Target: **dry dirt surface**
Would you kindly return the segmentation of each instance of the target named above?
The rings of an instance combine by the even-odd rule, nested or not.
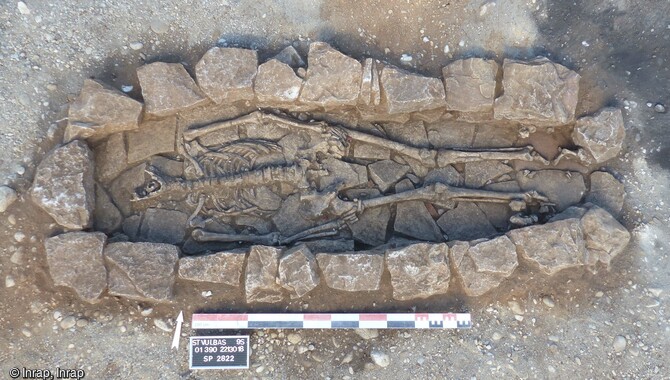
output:
[[[232,377],[247,378],[376,378],[381,379],[430,378],[670,378],[670,295],[669,224],[670,116],[664,111],[670,107],[670,4],[666,1],[597,0],[578,2],[532,0],[426,1],[393,0],[360,2],[288,0],[154,1],[32,1],[0,3],[0,184],[16,189],[20,197],[0,218],[0,378],[9,378],[11,368],[47,369],[66,368],[85,370],[86,378],[187,379]],[[242,371],[189,371],[185,337],[178,351],[170,350],[174,320],[180,310],[167,306],[154,306],[107,297],[94,307],[80,302],[72,292],[54,288],[46,269],[42,243],[50,223],[45,214],[36,213],[23,195],[31,182],[36,164],[62,135],[67,104],[78,93],[85,78],[95,78],[118,88],[134,86],[130,96],[140,97],[135,69],[144,63],[160,60],[185,63],[189,71],[206,50],[215,45],[259,49],[261,62],[294,41],[324,40],[354,58],[369,56],[437,77],[442,66],[464,56],[529,58],[542,54],[582,74],[579,116],[608,105],[623,108],[627,135],[623,155],[607,164],[624,183],[627,194],[623,222],[634,236],[627,250],[615,259],[609,271],[562,274],[552,278],[524,272],[498,290],[477,299],[443,300],[437,306],[469,311],[475,320],[470,331],[251,331],[251,369]],[[385,310],[372,301],[338,311]],[[402,305],[406,311],[436,308],[429,301]],[[182,336],[193,335],[187,317]]]

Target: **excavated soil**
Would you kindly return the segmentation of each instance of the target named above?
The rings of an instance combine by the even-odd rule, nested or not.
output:
[[[259,49],[261,62],[295,39],[325,40],[352,57],[370,56],[400,65],[402,53],[413,56],[409,69],[437,77],[442,66],[455,59],[469,56],[531,58],[540,53],[582,74],[579,116],[609,105],[623,108],[627,134],[623,155],[607,164],[624,183],[628,196],[622,221],[634,236],[627,250],[616,258],[608,272],[563,272],[549,278],[524,265],[503,286],[479,298],[467,298],[457,290],[446,299],[400,303],[392,300],[390,287],[373,297],[352,297],[320,287],[310,296],[282,307],[255,308],[251,311],[394,311],[431,310],[470,311],[475,323],[468,331],[381,331],[377,338],[365,339],[352,331],[298,331],[300,343],[289,343],[285,336],[294,331],[252,331],[252,367],[249,371],[216,372],[189,372],[184,340],[179,351],[170,351],[171,327],[179,309],[169,305],[151,305],[108,297],[93,307],[78,300],[73,293],[52,287],[41,242],[53,231],[52,220],[23,196],[0,217],[0,278],[11,278],[15,285],[0,287],[0,348],[0,368],[4,377],[11,368],[84,368],[88,378],[216,378],[226,375],[245,378],[498,378],[665,378],[668,361],[669,329],[667,311],[670,267],[668,263],[668,156],[667,113],[655,112],[654,104],[669,105],[668,38],[670,6],[660,2],[596,1],[583,5],[536,1],[452,2],[433,1],[414,4],[398,1],[358,4],[336,1],[326,3],[301,1],[255,2],[240,0],[184,8],[182,3],[101,2],[26,3],[31,14],[22,14],[14,2],[0,6],[0,82],[2,86],[0,112],[0,178],[23,195],[31,182],[36,164],[62,135],[68,101],[78,93],[84,78],[92,77],[115,86],[134,85],[131,96],[139,97],[135,68],[145,62],[165,60],[193,65],[206,50],[217,42]],[[178,287],[177,305],[196,298],[206,305],[226,305],[226,310],[249,311],[240,294],[219,292],[212,287]],[[388,353],[391,365],[384,368],[369,364],[372,349]],[[170,30],[160,35],[157,20],[166,22]],[[205,300],[200,293],[209,290],[215,295]],[[186,321],[183,336],[193,335]],[[17,243],[17,231],[26,237]]]

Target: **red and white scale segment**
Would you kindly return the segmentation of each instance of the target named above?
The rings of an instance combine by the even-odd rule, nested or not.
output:
[[[469,313],[303,313],[261,313],[243,314],[193,314],[191,326],[194,329],[328,329],[357,328],[396,329],[462,329],[471,327],[471,318]]]

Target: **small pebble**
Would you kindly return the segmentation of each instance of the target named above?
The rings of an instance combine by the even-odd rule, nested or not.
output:
[[[450,50],[448,43],[447,45],[446,43],[443,52],[444,50],[444,54],[448,54]]]
[[[425,358],[423,357],[419,357],[417,360],[417,364],[422,365],[424,364],[425,360]]]
[[[6,186],[0,186],[0,213],[5,212],[10,205],[14,203],[17,199],[17,195],[15,191],[11,188]],[[12,217],[14,216],[9,216]]]
[[[31,331],[29,329],[25,328],[24,327],[21,331],[23,335],[27,337],[31,337],[32,335]]]
[[[351,351],[342,359],[341,364],[345,364],[350,363],[353,359],[353,351]]]
[[[400,61],[404,63],[408,63],[412,61],[413,59],[413,57],[411,55],[407,54],[402,54],[400,58]]]
[[[63,317],[62,318],[62,313],[60,311],[56,310],[53,314],[53,318],[57,321],[61,321]]]
[[[492,335],[492,339],[495,341],[500,341],[498,340],[502,339],[502,334],[501,334],[498,332],[494,332]]]
[[[266,368],[262,365],[258,367],[257,367],[255,371],[258,373],[260,373],[264,371],[265,369]]]
[[[79,319],[78,321],[77,319],[76,326],[79,327],[84,327],[88,325],[88,320],[84,319]]]
[[[380,335],[379,334],[378,330],[374,329],[354,329],[355,333],[365,340],[368,340],[376,338]]]
[[[10,262],[14,264],[19,265],[22,263],[22,258],[23,254],[21,250],[18,250],[14,252],[10,258]]]
[[[509,300],[508,305],[514,314],[521,315],[525,314],[524,313],[524,312],[520,305],[517,301],[510,301]]]
[[[616,353],[620,353],[624,351],[627,345],[626,337],[619,335],[614,338],[613,342],[613,346],[614,350]]]
[[[310,350],[305,346],[301,345],[299,346],[298,346],[297,350],[299,354],[303,354],[308,351]]]
[[[123,85],[122,84],[121,89],[124,93],[128,93],[132,91],[134,87],[131,85]]]
[[[129,44],[129,47],[133,50],[139,50],[143,48],[143,43],[139,42],[133,42]]]
[[[172,329],[170,328],[166,322],[162,319],[154,319],[153,322],[156,327],[166,332],[171,332]]]
[[[520,322],[523,321],[524,317],[521,315],[515,315],[515,319]]]
[[[19,11],[22,15],[29,15],[31,12],[27,5],[22,1],[18,1],[17,3],[17,7]]]
[[[148,316],[153,312],[153,308],[147,308],[145,309],[144,309],[139,313],[143,316]]]
[[[209,291],[205,291],[201,292],[201,296],[204,298],[207,298],[212,296],[212,292],[208,290]]]
[[[150,27],[152,31],[158,34],[163,34],[167,32],[169,27],[169,25],[165,22],[161,20],[157,19],[153,19],[150,24]]]
[[[19,231],[14,234],[14,238],[17,242],[21,242],[25,240],[26,236],[24,233]]]
[[[7,219],[8,221],[11,225],[15,225],[16,223],[16,217],[12,214],[13,215],[9,215]]]
[[[552,298],[548,296],[544,296],[542,300],[544,304],[548,307],[552,308],[556,305],[555,304]]]
[[[12,276],[8,275],[5,279],[5,286],[6,288],[10,288],[15,286],[15,281]]]
[[[120,326],[119,329],[122,333],[125,333],[127,330],[126,326]]]
[[[659,297],[661,294],[663,290],[664,289],[656,288],[649,288],[648,291],[655,297]]]
[[[64,318],[63,319],[60,323],[60,327],[63,329],[69,329],[75,326],[77,321],[75,317],[73,316],[69,316]]]
[[[295,345],[299,343],[302,339],[302,337],[300,334],[294,333],[290,333],[289,335],[288,333],[287,339],[291,344]]]
[[[600,298],[604,296],[604,293],[601,291],[599,291],[595,293],[595,297]]]
[[[654,106],[654,111],[658,113],[665,113],[666,111],[666,110],[665,106],[659,103]]]
[[[388,355],[382,351],[375,349],[373,349],[370,355],[373,362],[377,365],[381,367],[387,367],[390,363],[390,359]]]

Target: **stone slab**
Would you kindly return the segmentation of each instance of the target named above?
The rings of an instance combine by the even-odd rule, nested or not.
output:
[[[60,225],[66,228],[74,230],[84,229],[92,224],[93,214],[95,203],[95,192],[93,155],[86,143],[80,140],[76,140],[51,151],[37,167],[30,194],[33,201],[53,218]]]
[[[170,301],[173,297],[173,290],[179,253],[179,249],[175,245],[156,243],[136,243],[121,242],[108,244],[103,251],[108,271],[108,286],[109,294],[142,301],[161,302]]]
[[[46,256],[50,274],[56,286],[65,286],[74,290],[80,298],[87,302],[92,303],[98,302],[99,298],[107,287],[107,273],[103,257],[103,250],[107,237],[104,233],[73,232],[55,236],[45,240]]]

